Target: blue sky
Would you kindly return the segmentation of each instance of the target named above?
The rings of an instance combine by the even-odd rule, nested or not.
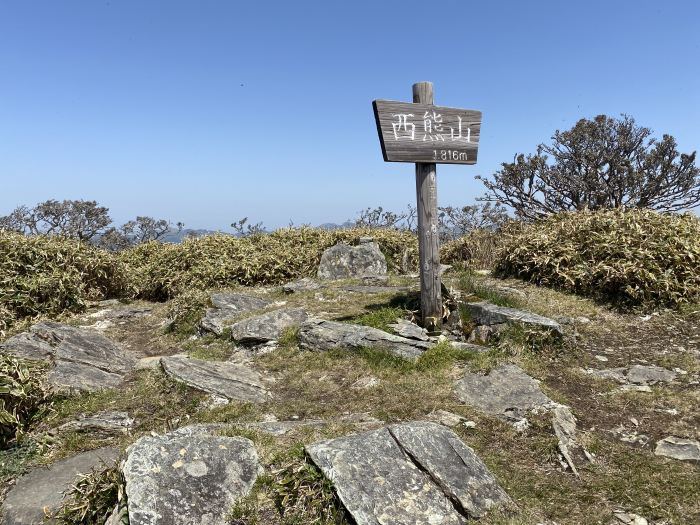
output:
[[[183,222],[191,228],[224,228],[244,215],[273,227],[294,223],[342,222],[369,205],[397,209],[415,201],[414,165],[383,162],[371,107],[373,98],[411,101],[411,84],[425,79],[434,82],[436,104],[482,110],[484,119],[477,166],[438,166],[439,205],[469,204],[484,191],[475,175],[489,175],[517,152],[530,152],[557,129],[568,129],[582,116],[628,113],[658,134],[674,134],[683,153],[699,149],[700,129],[700,2],[692,1],[433,1],[272,2],[196,1],[5,1],[0,3],[0,215],[20,204],[32,205],[46,199],[93,199],[108,207],[117,223],[141,214]]]

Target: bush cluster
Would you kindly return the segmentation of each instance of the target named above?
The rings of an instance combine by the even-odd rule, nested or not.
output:
[[[27,236],[17,233],[0,230],[0,335],[18,320],[43,314],[55,315],[65,311],[81,311],[85,306],[85,301],[128,294],[123,264],[113,256],[105,251],[77,240],[58,237],[36,236]]]
[[[271,233],[241,238],[224,235],[214,235],[193,239],[187,239],[180,244],[147,243],[120,253],[119,258],[128,269],[130,283],[134,284],[138,297],[154,300],[165,300],[175,297],[189,289],[204,289],[243,285],[248,286],[277,284],[301,277],[315,275],[323,250],[341,241],[351,244],[357,244],[362,236],[374,237],[386,257],[390,271],[400,272],[403,264],[414,268],[417,260],[417,238],[409,232],[388,229],[374,230],[363,228],[336,230],[326,230],[310,228],[284,228]]]
[[[496,273],[502,276],[511,276],[589,296],[627,308],[675,307],[700,300],[700,220],[692,214],[675,215],[640,209],[616,209],[596,212],[585,211],[557,214],[528,226],[519,231],[507,234],[496,264]]]
[[[46,371],[42,365],[34,362],[21,360],[10,356],[0,355],[0,449],[6,448],[11,442],[19,440],[32,421],[42,416],[49,406],[50,390],[46,380]]]

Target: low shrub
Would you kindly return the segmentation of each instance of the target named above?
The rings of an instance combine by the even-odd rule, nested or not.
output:
[[[0,355],[0,449],[4,449],[13,442],[20,441],[22,437],[32,422],[44,415],[50,406],[50,390],[46,380],[46,371],[44,366],[35,362],[22,360],[8,355]]]
[[[675,215],[640,209],[629,210],[617,209],[592,212],[587,211],[557,214],[507,235],[497,261],[495,270],[498,275],[518,277],[542,285],[555,287],[615,304],[620,307],[633,308],[675,307],[700,300],[700,220],[692,214]]]
[[[440,255],[441,263],[472,269],[489,269],[493,268],[500,243],[501,235],[497,232],[485,229],[476,229],[457,239],[449,241],[441,246]]]
[[[417,258],[417,238],[409,232],[388,229],[374,230],[358,228],[331,231],[304,227],[279,229],[272,233],[240,238],[224,235],[215,235],[186,240],[180,244],[147,243],[120,253],[119,257],[128,270],[130,282],[135,285],[139,297],[154,300],[166,300],[174,297],[186,290],[228,287],[239,285],[247,286],[277,284],[302,277],[315,275],[323,250],[341,241],[356,245],[363,236],[373,236],[387,258],[389,269],[396,272],[401,271],[403,265],[415,266]]]
[[[83,242],[66,238],[41,236],[27,236],[17,233],[0,230],[0,336],[19,320],[44,314],[55,315],[67,311],[82,311],[85,307],[86,301],[100,299],[110,296],[129,295],[123,266],[113,255]]]

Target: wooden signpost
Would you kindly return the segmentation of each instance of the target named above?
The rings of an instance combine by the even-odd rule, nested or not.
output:
[[[413,103],[375,100],[373,105],[378,132],[385,162],[416,162],[416,182],[421,294],[421,314],[424,327],[431,332],[440,331],[442,321],[442,310],[437,209],[436,164],[476,164],[481,122],[481,111],[433,106],[433,85],[429,82],[420,82],[413,85]]]

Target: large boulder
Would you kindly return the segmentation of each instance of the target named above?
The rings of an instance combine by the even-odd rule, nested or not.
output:
[[[492,370],[488,375],[484,375],[468,372],[455,384],[455,393],[460,400],[486,413],[498,416],[513,421],[522,421],[529,411],[541,409],[548,410],[558,406],[542,392],[538,381],[528,375],[516,365],[506,364]]]
[[[217,335],[222,335],[225,329],[232,324],[233,321],[245,314],[263,309],[271,305],[271,301],[260,298],[238,293],[216,293],[211,295],[210,300],[214,307],[208,309],[200,323],[200,329],[204,332],[208,332]]]
[[[300,325],[299,335],[300,347],[307,350],[316,351],[326,351],[334,349],[351,350],[356,350],[367,347],[384,349],[398,356],[409,358],[416,358],[432,345],[428,342],[394,335],[375,328],[353,324],[337,322],[320,319],[310,319]]]
[[[387,266],[386,259],[379,248],[378,244],[369,238],[357,246],[351,246],[342,242],[327,249],[323,252],[317,274],[319,279],[333,280],[351,278],[359,278],[365,276],[379,276],[387,274]]]
[[[454,432],[438,424],[425,422],[413,422],[385,427],[372,431],[308,445],[306,449],[312,460],[332,482],[341,501],[358,525],[392,524],[398,525],[465,524],[469,519],[482,517],[490,508],[511,505],[511,500],[473,450],[464,444]]]
[[[81,474],[86,474],[95,469],[106,468],[113,465],[119,454],[118,450],[111,448],[102,448],[82,453],[59,461],[46,468],[37,468],[19,478],[14,486],[8,493],[2,507],[2,525],[41,525],[47,523],[44,518],[58,510],[64,498],[64,494],[71,488],[77,477]]]
[[[247,366],[230,362],[212,361],[193,359],[180,355],[161,357],[162,367],[166,374],[196,389],[227,398],[247,402],[261,403],[267,399],[267,391],[259,373]]]
[[[240,343],[245,344],[265,343],[271,341],[276,341],[286,329],[297,327],[309,317],[304,310],[300,308],[282,308],[259,315],[247,318],[239,322],[232,324],[229,328],[232,339]]]
[[[227,523],[227,516],[236,500],[249,493],[261,469],[255,447],[250,440],[240,437],[211,436],[209,427],[186,427],[164,435],[142,437],[127,449],[127,458],[122,468],[126,484],[129,520],[130,525],[215,525]]]
[[[32,326],[30,330],[10,338],[0,346],[0,352],[14,355],[21,358],[50,363],[49,381],[57,390],[68,391],[94,391],[107,388],[115,388],[121,385],[125,375],[135,366],[135,358],[126,353],[120,346],[96,331],[53,322],[43,322]]]
[[[524,324],[552,331],[558,334],[562,333],[561,325],[552,319],[528,312],[512,308],[499,306],[483,301],[477,302],[463,303],[469,313],[472,320],[478,325],[485,325],[489,326],[510,323]]]

